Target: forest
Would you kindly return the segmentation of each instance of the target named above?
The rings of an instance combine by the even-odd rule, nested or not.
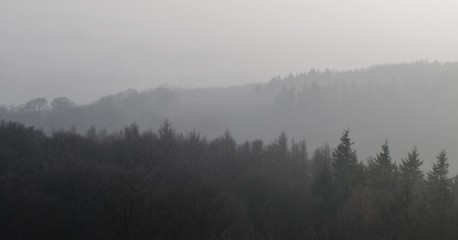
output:
[[[168,0],[18,0],[0,0],[0,240],[458,240],[458,1],[446,0],[325,1],[313,0]]]
[[[136,123],[112,133],[92,127],[84,135],[74,130],[54,130],[49,132],[10,121],[0,121],[0,239],[121,239],[165,239],[169,240],[190,239],[352,239],[458,239],[458,179],[450,174],[447,151],[438,151],[435,159],[424,159],[421,154],[422,150],[414,146],[399,159],[392,159],[389,141],[381,142],[378,151],[367,161],[360,160],[354,147],[353,130],[347,129],[335,133],[336,145],[324,144],[309,153],[305,140],[293,140],[282,131],[272,142],[267,143],[260,139],[242,142],[236,141],[229,130],[213,138],[208,138],[195,131],[180,134],[166,119],[157,130],[141,130]],[[423,161],[433,161],[433,167],[422,170]]]

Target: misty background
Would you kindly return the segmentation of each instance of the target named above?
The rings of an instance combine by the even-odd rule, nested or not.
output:
[[[229,87],[187,88],[174,88],[163,86],[149,90],[139,91],[131,89],[103,97],[89,104],[78,105],[71,99],[64,97],[54,99],[36,98],[15,106],[0,106],[0,118],[38,127],[48,132],[61,129],[74,129],[83,134],[91,128],[104,129],[110,133],[119,131],[132,123],[136,123],[142,130],[158,129],[164,121],[169,120],[178,132],[186,133],[194,130],[211,139],[221,136],[227,128],[238,142],[259,139],[269,142],[278,137],[284,131],[290,139],[301,140],[305,138],[310,151],[319,147],[327,141],[332,147],[337,144],[341,131],[350,128],[360,160],[364,161],[370,156],[374,156],[384,141],[388,139],[394,161],[399,162],[416,145],[427,168],[430,167],[438,152],[443,149],[447,149],[451,160],[457,156],[458,132],[456,108],[458,85],[458,63],[418,62],[412,64],[382,65],[354,71],[321,71],[313,70],[303,73],[281,77],[275,77],[266,83],[251,84]],[[458,166],[455,161],[450,161],[452,172],[456,171]]]
[[[458,239],[458,69],[458,2],[446,0],[231,0],[161,0],[0,0],[0,239],[171,239],[175,240],[336,239],[348,240],[361,239]]]
[[[458,22],[455,12],[457,5],[454,1],[399,0],[375,1],[358,0],[340,1],[322,0],[294,1],[237,0],[231,1],[212,1],[208,0],[190,1],[158,1],[154,0],[120,1],[96,0],[63,1],[53,0],[34,1],[18,0],[1,0],[0,8],[0,104],[15,104],[23,102],[32,97],[49,97],[66,96],[80,103],[88,103],[102,96],[130,88],[140,89],[155,88],[165,83],[175,87],[227,86],[258,82],[267,82],[274,76],[307,71],[312,68],[343,70],[368,67],[375,64],[406,62],[421,60],[453,61],[457,59]]]
[[[455,101],[457,61],[458,20],[455,13],[457,4],[452,1],[365,1],[361,0],[341,1],[158,1],[69,1],[45,0],[41,1],[1,0],[0,5],[0,101],[3,117],[46,129],[75,127],[82,133],[92,126],[114,131],[136,121],[143,129],[156,128],[167,118],[180,131],[198,130],[208,137],[218,136],[228,127],[238,141],[259,138],[270,140],[283,131],[295,139],[307,138],[311,150],[325,142],[335,143],[342,129],[350,128],[357,142],[356,147],[362,160],[375,153],[386,138],[391,142],[395,159],[400,160],[415,143],[428,163],[443,148],[449,149],[451,159],[458,156],[453,147],[457,145]],[[57,97],[66,97],[76,104],[71,113],[58,115],[50,102]],[[47,105],[35,113],[27,113],[27,101],[41,97],[47,98]],[[406,63],[398,65],[377,65],[384,63]]]

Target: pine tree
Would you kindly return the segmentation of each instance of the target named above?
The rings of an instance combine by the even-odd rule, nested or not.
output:
[[[164,162],[172,163],[171,158],[173,158],[174,154],[175,154],[173,150],[176,146],[176,134],[174,130],[171,125],[170,121],[167,118],[161,125],[159,129],[158,130],[159,139],[158,145],[159,143],[158,159],[160,163],[166,163]]]
[[[318,235],[323,235],[327,233],[329,228],[333,228],[330,223],[333,218],[334,212],[334,208],[332,200],[333,192],[333,176],[331,164],[332,160],[330,146],[326,143],[324,146],[319,148],[314,151],[311,162],[312,176],[311,192],[312,192],[314,200],[314,210],[316,211],[313,217],[315,222],[315,230]]]
[[[312,171],[312,179],[311,190],[317,200],[325,209],[328,213],[331,209],[330,202],[332,197],[333,191],[333,176],[331,164],[332,159],[331,154],[330,146],[326,143],[324,146],[315,150],[312,159],[311,167]]]
[[[386,190],[386,188],[393,189],[395,184],[396,178],[396,170],[397,168],[390,155],[390,149],[389,151],[388,141],[384,141],[386,142],[382,145],[382,150],[377,155],[373,162],[370,163],[369,168],[369,175],[370,183],[371,187],[381,191]]]
[[[296,142],[293,140],[291,144],[290,159],[289,168],[290,176],[297,180],[301,180],[303,182],[309,182],[310,175],[309,172],[308,154],[307,149],[306,141],[302,140],[298,142]]]
[[[314,194],[329,195],[331,190],[332,184],[332,177],[331,160],[332,162],[330,146],[326,143],[324,146],[315,150],[312,159],[311,167],[312,173],[312,191]]]
[[[288,156],[288,139],[285,132],[281,132],[280,136],[276,139],[275,140],[275,144],[277,152],[284,162],[285,162]]]
[[[355,143],[349,138],[350,130],[343,130],[343,133],[340,139],[340,142],[332,154],[333,158],[333,166],[336,186],[338,192],[339,198],[343,198],[342,200],[344,203],[349,196],[350,196],[360,180],[361,180],[362,170],[362,165],[358,161],[356,152],[351,146]]]
[[[375,226],[381,229],[389,229],[393,226],[395,214],[394,215],[393,208],[395,206],[397,171],[396,163],[393,163],[387,141],[382,146],[381,152],[377,154],[376,158],[369,164],[368,175],[369,190],[371,198],[370,197],[371,208],[374,212],[374,220],[381,222]]]
[[[430,212],[430,217],[434,222],[432,226],[437,232],[433,231],[433,233],[440,234],[443,240],[445,237],[445,226],[446,220],[447,210],[450,204],[451,188],[451,182],[448,176],[448,169],[449,165],[446,151],[442,150],[437,157],[436,163],[434,163],[433,168],[428,174],[427,179],[427,193],[428,205]]]
[[[414,199],[418,200],[421,192],[422,186],[424,179],[424,175],[420,168],[423,163],[423,161],[419,159],[419,154],[416,146],[408,154],[407,158],[402,160],[400,167],[400,184],[401,192],[400,190],[402,200],[407,204],[410,204]]]

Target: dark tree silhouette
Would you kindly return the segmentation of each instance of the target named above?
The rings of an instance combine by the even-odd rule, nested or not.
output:
[[[439,236],[442,238],[446,238],[446,223],[448,212],[450,205],[451,201],[450,196],[451,198],[451,181],[448,177],[448,169],[449,165],[446,151],[442,150],[437,157],[437,162],[433,166],[432,170],[427,174],[427,197],[429,212],[432,222],[430,226],[432,229],[433,236]]]
[[[361,163],[359,163],[356,152],[352,147],[354,143],[350,138],[350,131],[348,129],[343,131],[340,142],[332,154],[333,158],[333,167],[335,176],[336,188],[340,196],[342,201],[344,202],[350,197],[358,183],[361,179]]]
[[[458,195],[457,180],[449,178],[446,151],[441,151],[425,182],[420,168],[421,162],[415,147],[403,160],[398,173],[386,142],[381,151],[367,167],[359,162],[348,129],[344,131],[337,147],[332,150],[327,144],[315,150],[309,162],[305,140],[291,142],[283,132],[274,142],[266,144],[259,139],[238,144],[228,130],[219,137],[208,140],[195,131],[187,134],[177,133],[166,120],[157,131],[141,131],[137,124],[133,124],[120,131],[110,134],[92,127],[84,136],[75,131],[57,130],[47,134],[40,130],[17,123],[1,121],[0,126],[0,239],[118,239],[122,240],[143,239],[337,239],[457,239],[458,203],[454,197]]]

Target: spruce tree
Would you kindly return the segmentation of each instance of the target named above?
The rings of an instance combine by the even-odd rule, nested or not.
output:
[[[370,197],[371,208],[374,212],[373,216],[375,221],[376,220],[381,223],[373,227],[376,227],[380,229],[389,229],[393,226],[395,214],[394,215],[393,208],[395,204],[397,168],[391,157],[388,143],[386,140],[382,147],[381,152],[370,162],[368,171],[369,173],[368,178],[369,188],[371,199]]]
[[[421,191],[422,187],[422,184],[424,180],[424,175],[420,168],[423,163],[423,161],[419,159],[419,154],[416,146],[408,154],[407,158],[403,159],[400,166],[400,189],[401,197],[405,204],[409,205],[413,200],[419,200]]]
[[[433,168],[428,174],[427,179],[427,195],[430,218],[434,221],[432,225],[433,229],[432,233],[441,236],[443,240],[445,237],[445,226],[446,220],[447,210],[450,204],[451,188],[451,180],[448,178],[449,166],[446,150],[442,150],[437,157],[436,163],[434,163]]]
[[[371,187],[380,190],[384,190],[388,188],[394,188],[396,177],[396,166],[393,162],[390,153],[390,152],[387,140],[382,146],[382,150],[377,155],[373,162],[370,163],[369,168],[369,175],[370,183]]]
[[[328,229],[332,228],[331,224],[334,213],[334,206],[332,201],[333,191],[333,176],[331,164],[332,160],[330,146],[326,143],[324,146],[319,148],[314,151],[311,162],[312,178],[311,190],[314,201],[314,211],[313,216],[315,223],[315,230],[317,235],[325,235],[329,231]]]
[[[313,193],[318,195],[322,195],[321,197],[325,198],[329,198],[331,193],[332,187],[332,175],[331,160],[332,162],[330,146],[326,143],[324,146],[315,150],[312,159],[311,167],[312,173],[312,184],[311,189]]]
[[[289,170],[291,177],[292,177],[297,180],[301,180],[303,182],[309,182],[310,177],[309,170],[308,155],[306,141],[302,140],[298,142],[297,143],[293,140],[291,144],[290,157],[291,162],[289,164]]]
[[[361,179],[362,171],[362,165],[358,161],[356,152],[352,147],[354,143],[350,137],[350,130],[346,129],[343,133],[340,139],[340,142],[332,154],[333,158],[333,165],[336,187],[338,192],[339,198],[342,198],[342,201],[345,202],[347,198],[351,195],[354,189],[358,184]]]

